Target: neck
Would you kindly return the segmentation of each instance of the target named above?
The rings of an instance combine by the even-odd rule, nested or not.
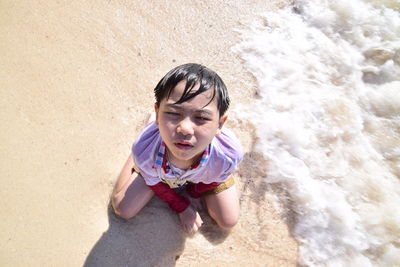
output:
[[[171,165],[172,164],[175,168],[176,167],[183,170],[187,170],[201,159],[202,153],[189,160],[185,161],[177,161],[170,153],[167,148],[167,159]]]

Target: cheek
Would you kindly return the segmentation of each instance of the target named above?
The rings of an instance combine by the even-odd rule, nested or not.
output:
[[[169,139],[173,136],[175,132],[175,128],[174,124],[168,122],[162,121],[164,122],[160,122],[158,126],[160,131],[160,133],[163,139]]]
[[[216,134],[218,129],[217,127],[206,127],[208,128],[204,128],[197,131],[197,138],[200,139],[205,142],[210,142]]]

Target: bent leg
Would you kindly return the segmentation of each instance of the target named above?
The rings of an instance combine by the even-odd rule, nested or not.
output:
[[[112,205],[116,214],[124,219],[128,219],[134,216],[147,204],[154,194],[152,190],[145,184],[143,177],[135,172],[132,175],[131,172],[133,165],[133,160],[131,155],[130,155],[121,172],[117,180],[111,199]]]
[[[219,193],[206,195],[204,198],[207,206],[207,209],[210,215],[217,223],[221,228],[228,229],[232,228],[238,222],[240,210],[238,193],[237,192],[236,185],[234,185]]]

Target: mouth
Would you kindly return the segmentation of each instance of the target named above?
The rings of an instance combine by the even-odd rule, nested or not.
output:
[[[188,142],[177,142],[175,143],[174,143],[176,147],[182,150],[188,150],[193,148],[194,146],[192,145]]]

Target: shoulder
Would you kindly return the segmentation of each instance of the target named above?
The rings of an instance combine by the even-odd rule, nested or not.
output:
[[[147,125],[141,132],[136,140],[133,145],[133,151],[132,151],[134,155],[140,155],[144,153],[147,153],[160,143],[161,139],[159,132],[159,128],[152,122]]]
[[[143,130],[139,135],[132,147],[132,154],[135,166],[139,169],[142,175],[145,179],[146,183],[151,183],[150,180],[157,178],[157,173],[154,167],[155,156],[158,151],[161,142],[161,138],[159,132],[159,128],[153,123],[149,123]]]
[[[205,183],[216,182],[222,182],[226,180],[237,168],[239,164],[243,158],[243,151],[239,142],[239,141],[231,131],[225,128],[221,133],[221,134],[215,137],[212,142],[211,145],[210,157],[207,164],[207,172],[206,179]]]
[[[218,158],[224,158],[237,164],[242,160],[243,156],[243,151],[239,141],[236,137],[232,131],[226,128],[223,128],[220,135],[217,135],[214,139],[212,143],[212,147],[214,151],[214,153],[218,154]]]
[[[159,135],[159,130],[158,126],[155,125],[154,121],[147,124],[140,133],[135,142],[135,143],[141,141],[148,141],[149,139],[153,139],[158,137]]]

